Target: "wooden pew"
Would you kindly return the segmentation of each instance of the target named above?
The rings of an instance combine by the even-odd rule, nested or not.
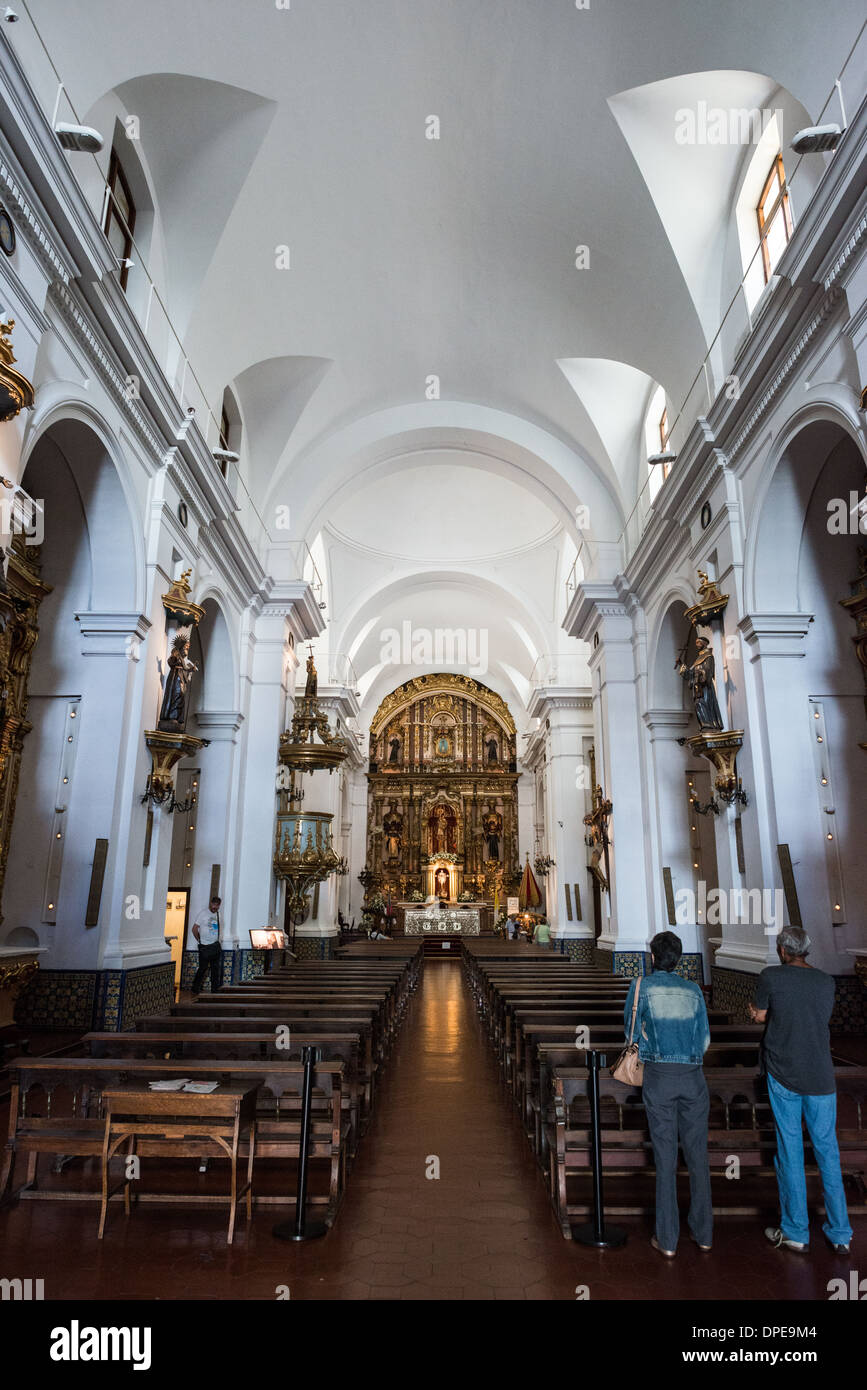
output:
[[[99,1199],[100,1192],[89,1190],[39,1191],[37,1184],[38,1155],[49,1152],[62,1157],[99,1157],[102,1152],[104,1127],[99,1100],[104,1087],[135,1081],[183,1076],[198,1080],[258,1084],[256,1158],[298,1159],[300,1148],[300,1096],[304,1068],[297,1061],[278,1059],[179,1061],[149,1059],[76,1057],[17,1059],[6,1067],[11,1085],[9,1128],[0,1180],[1,1198]],[[350,1123],[342,1114],[343,1062],[333,1061],[315,1063],[316,1096],[309,1153],[312,1160],[329,1164],[329,1197],[310,1200],[327,1203],[326,1221],[333,1222],[344,1190]],[[14,1165],[18,1154],[27,1154],[28,1165],[25,1185],[13,1192]],[[225,1201],[224,1197],[214,1198],[162,1193],[158,1199],[146,1193],[144,1200]],[[32,1096],[42,1092],[46,1114],[35,1114]],[[291,1198],[262,1196],[256,1203],[282,1202]],[[150,1156],[146,1139],[136,1149],[143,1156]],[[59,1115],[57,1101],[67,1105]]]
[[[726,1180],[724,1173],[731,1157],[737,1157],[743,1170],[765,1179],[773,1178],[774,1127],[764,1081],[750,1068],[711,1067],[704,1070],[712,1102],[709,1147],[715,1213],[758,1214],[767,1204],[761,1195],[746,1193],[740,1182]],[[565,1238],[571,1238],[571,1222],[591,1211],[589,1181],[577,1197],[569,1195],[569,1178],[589,1178],[591,1166],[587,1067],[557,1066],[552,1073],[554,1120],[548,1127],[549,1182],[552,1205]],[[600,1072],[600,1095],[608,1104],[602,1115],[603,1168],[606,1174],[606,1209],[610,1215],[645,1214],[654,1209],[652,1184],[648,1186],[643,1199],[635,1199],[635,1181],[644,1172],[652,1179],[653,1157],[641,1100],[641,1089],[625,1087],[604,1070]],[[867,1067],[835,1067],[839,1111],[838,1138],[844,1175],[854,1184],[859,1202],[849,1207],[850,1214],[867,1214],[863,1174],[867,1159],[867,1132],[863,1126],[864,1102],[867,1097]],[[818,1169],[808,1147],[808,1175],[815,1189]],[[616,1191],[621,1179],[629,1180],[626,1193]]]
[[[90,1056],[105,1058],[129,1057],[136,1058],[154,1057],[172,1060],[245,1060],[259,1058],[300,1059],[303,1046],[316,1046],[323,1061],[340,1060],[344,1065],[344,1096],[352,1126],[351,1154],[357,1151],[360,1134],[369,1121],[372,1077],[365,1072],[362,1035],[357,1032],[291,1030],[288,1040],[278,1037],[275,1030],[264,1032],[223,1032],[195,1031],[191,1030],[139,1031],[132,1033],[89,1032],[82,1038],[82,1047]]]

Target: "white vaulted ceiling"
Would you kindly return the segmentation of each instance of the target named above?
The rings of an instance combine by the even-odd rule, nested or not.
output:
[[[684,399],[714,333],[724,292],[726,237],[715,230],[729,214],[739,168],[731,152],[678,150],[669,109],[693,100],[766,101],[781,88],[812,118],[820,112],[862,20],[858,0],[595,0],[583,10],[566,0],[295,0],[284,10],[269,0],[86,0],[80,5],[30,0],[30,8],[80,114],[96,110],[110,92],[142,117],[141,141],[164,231],[167,296],[191,360],[212,401],[231,383],[246,424],[245,480],[267,525],[276,505],[289,503],[295,537],[320,541],[328,558],[329,641],[347,652],[369,622],[396,618],[403,593],[427,593],[420,607],[433,621],[437,601],[464,619],[484,610],[507,669],[529,676],[533,654],[509,626],[508,604],[541,645],[558,645],[564,563],[581,539],[574,508],[586,504],[595,538],[616,541],[640,484],[641,406],[657,381],[675,407]],[[291,269],[276,269],[275,249],[290,247]],[[577,245],[589,246],[589,269],[575,269]],[[373,672],[376,653],[361,642],[359,660]],[[439,117],[440,139],[425,139],[428,117]],[[432,376],[439,378],[439,400],[426,398]]]

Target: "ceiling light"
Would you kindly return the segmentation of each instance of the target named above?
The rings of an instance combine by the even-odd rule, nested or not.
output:
[[[791,142],[791,149],[798,154],[834,151],[842,138],[843,130],[839,124],[835,123],[806,127],[796,133]]]
[[[660,464],[669,464],[674,462],[678,458],[677,454],[667,449],[647,457],[647,461],[649,466],[654,466]]]
[[[95,128],[62,122],[55,126],[55,133],[62,147],[70,151],[91,152],[96,153],[102,150],[104,145],[104,138]]]
[[[17,13],[9,6],[6,6],[4,12],[3,18],[8,23],[14,23],[18,21],[19,17]]]
[[[237,452],[227,449],[219,448],[212,451],[212,455],[217,462],[235,463],[239,462],[240,456]]]

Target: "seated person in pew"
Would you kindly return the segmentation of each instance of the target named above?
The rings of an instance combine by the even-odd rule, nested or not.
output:
[[[766,968],[759,976],[750,1014],[755,1023],[767,1022],[763,1051],[769,1097],[777,1134],[775,1164],[781,1207],[780,1226],[766,1228],[765,1235],[776,1247],[809,1253],[809,1224],[804,1163],[803,1123],[805,1119],[822,1180],[826,1213],[823,1231],[835,1253],[848,1254],[852,1230],[849,1222],[836,1133],[836,1087],[830,1047],[829,1025],[835,997],[834,978],[807,963],[810,938],[802,928],[786,927],[778,934],[776,944],[780,965]]]
[[[624,1018],[627,1039],[629,1035],[636,988],[639,992],[634,1034],[639,1046],[639,1059],[644,1063],[643,1098],[654,1155],[656,1175],[656,1229],[651,1245],[667,1258],[675,1257],[679,1233],[676,1179],[679,1144],[689,1171],[690,1191],[689,1226],[693,1241],[704,1251],[711,1249],[713,1218],[708,1150],[709,1093],[703,1071],[703,1058],[711,1040],[705,1000],[698,985],[674,973],[683,953],[681,939],[671,931],[656,934],[650,943],[653,974],[633,982],[626,999]]]

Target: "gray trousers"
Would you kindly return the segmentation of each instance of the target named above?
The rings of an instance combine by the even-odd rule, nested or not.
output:
[[[713,1218],[708,1152],[709,1095],[702,1067],[657,1063],[644,1063],[643,1097],[654,1154],[656,1173],[656,1240],[663,1250],[676,1251],[680,1222],[677,1202],[676,1177],[679,1144],[689,1171],[690,1192],[689,1227],[698,1244],[711,1245]]]

